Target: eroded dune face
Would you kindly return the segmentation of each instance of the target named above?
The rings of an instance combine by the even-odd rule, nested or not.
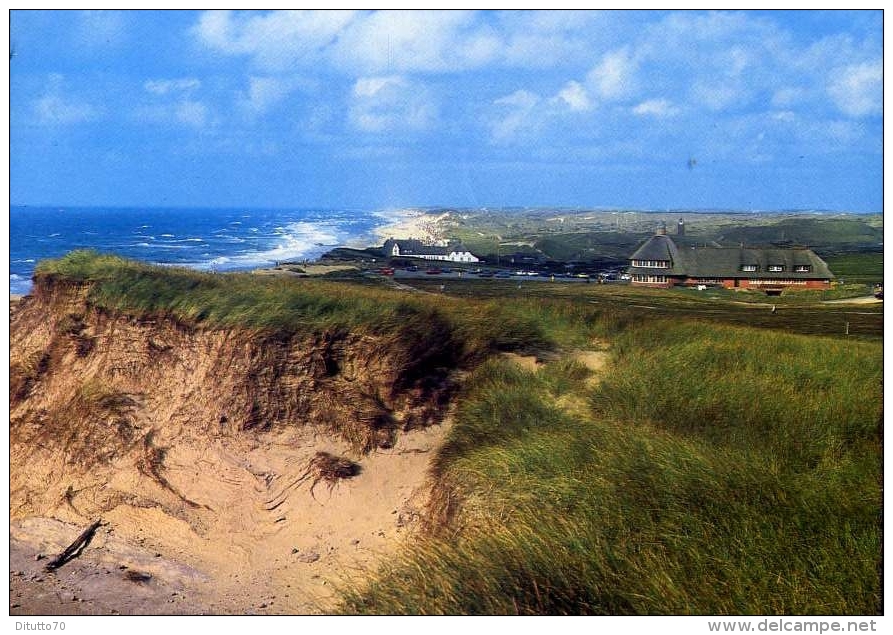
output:
[[[336,584],[351,584],[415,526],[425,504],[427,463],[443,434],[442,420],[450,390],[446,370],[419,366],[414,352],[396,338],[338,331],[298,335],[195,327],[166,316],[136,317],[99,310],[88,305],[86,288],[47,278],[12,312],[10,338],[10,510],[12,539],[20,553],[61,551],[80,528],[101,517],[105,524],[75,566],[112,576],[121,585],[107,590],[82,588],[79,602],[86,612],[168,613],[173,612],[238,613],[252,611],[308,613],[331,609]],[[312,470],[313,460],[321,451],[351,461],[356,467],[328,480]],[[124,577],[121,572],[137,570],[150,578]]]

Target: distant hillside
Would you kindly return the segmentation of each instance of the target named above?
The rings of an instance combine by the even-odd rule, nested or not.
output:
[[[883,240],[883,229],[872,226],[860,219],[850,219],[789,218],[770,225],[760,226],[731,226],[716,237],[721,244],[733,245],[743,243],[750,245],[761,245],[773,243],[786,243],[816,247],[860,246],[866,248],[880,245]]]
[[[641,212],[625,210],[503,209],[499,210],[453,210],[445,228],[450,237],[461,239],[472,252],[482,256],[496,255],[497,247],[502,255],[518,251],[535,253],[552,260],[601,262],[627,259],[638,245],[663,225],[675,236],[680,218],[685,222],[686,241],[701,244],[728,245],[807,245],[822,255],[838,253],[877,252],[883,248],[883,216],[797,212],[699,212],[693,211]]]
[[[537,240],[534,244],[535,248],[551,259],[564,261],[577,260],[587,260],[595,258],[612,258],[626,260],[642,241],[648,238],[650,234],[613,231],[602,231],[600,232],[588,232],[553,234]]]

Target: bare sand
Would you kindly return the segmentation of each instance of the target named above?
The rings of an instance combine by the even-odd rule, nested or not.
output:
[[[189,444],[171,448],[166,458],[166,477],[185,497],[202,503],[203,509],[187,518],[178,518],[153,505],[121,504],[102,514],[103,525],[81,555],[54,572],[43,570],[48,558],[58,554],[93,520],[77,513],[78,497],[68,512],[39,517],[10,515],[10,615],[86,615],[263,614],[308,615],[329,613],[337,607],[338,589],[355,588],[380,564],[393,555],[418,530],[430,487],[427,467],[446,430],[446,424],[402,434],[393,448],[354,458],[361,466],[360,474],[330,486],[300,479],[314,453],[323,449],[342,456],[351,454],[345,443],[301,429],[284,432],[260,446],[240,448],[213,443],[205,447]],[[137,472],[123,469],[105,487],[138,493],[144,487]]]
[[[360,270],[357,265],[335,265],[305,264],[295,265],[285,264],[273,267],[256,269],[251,272],[256,275],[271,276],[298,277],[308,277],[323,276],[334,273],[343,273]]]
[[[423,242],[433,244],[445,241],[445,233],[444,222],[450,215],[449,211],[439,214],[431,214],[420,211],[408,210],[401,214],[394,223],[377,228],[375,233],[382,243],[389,238],[400,239],[417,239]]]

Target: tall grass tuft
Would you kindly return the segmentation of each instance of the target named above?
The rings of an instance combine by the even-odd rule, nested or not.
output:
[[[289,333],[349,329],[399,339],[427,367],[463,363],[474,368],[462,385],[453,426],[432,467],[437,482],[430,506],[431,529],[363,586],[343,590],[345,613],[428,614],[872,614],[881,612],[881,342],[805,336],[691,319],[691,311],[704,316],[703,301],[676,294],[672,320],[655,316],[664,296],[648,295],[649,306],[634,309],[643,296],[620,290],[597,296],[565,288],[556,297],[490,298],[486,300],[405,293],[355,284],[211,274],[149,266],[91,252],[79,252],[39,265],[36,275],[85,285],[92,305],[143,315],[161,314],[208,328],[232,326]],[[539,354],[590,343],[594,337],[610,341],[612,361],[594,384],[580,365],[560,358],[533,372],[491,356],[502,349]],[[114,406],[113,395],[89,386],[82,397]],[[752,308],[731,317],[754,321]],[[22,371],[21,389],[26,391],[30,375]]]
[[[592,399],[598,414],[618,420],[645,422],[687,436],[700,436],[719,446],[758,450],[779,469],[799,470],[827,461],[833,464],[848,447],[876,442],[883,370],[877,344],[789,335],[744,328],[722,327],[697,322],[682,324],[660,320],[630,331],[615,340],[617,364],[625,370],[610,375]]]
[[[154,266],[82,249],[55,260],[42,261],[36,268],[36,277],[89,285],[88,300],[92,305],[139,315],[170,315],[191,324],[213,327],[236,327],[288,333],[346,329],[384,335],[394,335],[410,343],[421,356],[427,350],[448,348],[457,352],[455,358],[480,360],[492,351],[553,349],[562,338],[577,337],[574,315],[559,307],[549,312],[535,304],[509,307],[506,303],[459,300],[425,294],[409,294],[385,288],[353,283],[260,276],[249,274],[210,274],[182,268]]]
[[[380,571],[366,588],[344,591],[346,613],[431,614],[872,614],[880,612],[881,492],[879,438],[881,350],[877,344],[847,345],[838,341],[680,321],[631,324],[613,339],[614,363],[596,387],[589,386],[580,367],[558,361],[531,373],[505,362],[488,362],[471,375],[448,439],[436,460],[432,516],[443,523]],[[590,405],[582,410],[561,407],[573,396]]]

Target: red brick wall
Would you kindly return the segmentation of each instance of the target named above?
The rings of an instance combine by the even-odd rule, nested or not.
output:
[[[694,286],[701,284],[695,279],[689,278],[681,282],[671,278],[667,283],[653,283],[631,282],[635,286],[642,286],[656,288],[670,288],[675,285]],[[771,285],[777,287],[791,287],[795,289],[826,289],[830,288],[830,283],[823,280],[807,280],[805,285]],[[766,285],[751,285],[749,279],[739,278],[737,288],[746,289],[762,290]],[[735,283],[735,279],[722,279],[722,287],[731,289],[736,288]]]

